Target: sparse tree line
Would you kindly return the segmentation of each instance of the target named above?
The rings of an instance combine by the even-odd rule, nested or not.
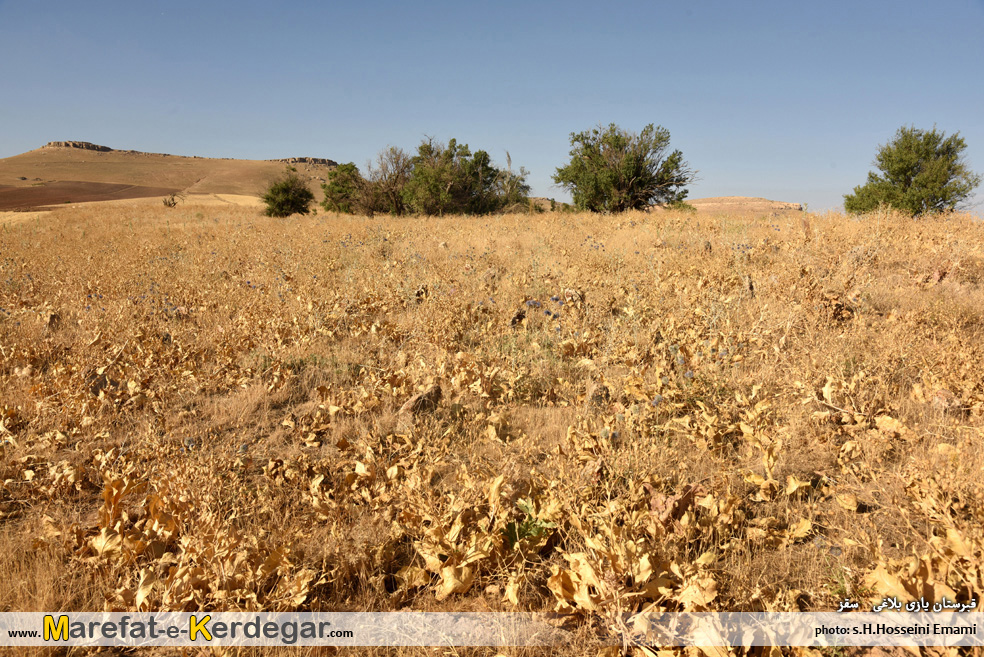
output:
[[[322,186],[324,193],[323,207],[326,211],[372,216],[378,213],[394,215],[484,214],[538,210],[531,200],[526,168],[513,169],[508,152],[506,168],[498,168],[485,150],[471,151],[468,145],[425,138],[414,155],[393,146],[382,151],[362,172],[354,163],[340,164]],[[685,206],[686,187],[697,178],[679,150],[669,151],[670,132],[661,126],[648,125],[638,134],[610,125],[570,135],[570,160],[553,175],[554,182],[571,193],[575,210],[614,213],[660,205]],[[875,162],[882,174],[869,173],[867,183],[845,196],[845,209],[850,213],[865,213],[885,206],[917,215],[951,210],[968,198],[981,181],[981,176],[971,171],[962,156],[966,146],[959,133],[949,136],[935,129],[928,131],[903,126],[889,143],[880,147]],[[274,183],[263,197],[269,216],[285,216],[308,213],[315,197],[291,167],[285,178]]]
[[[454,138],[445,144],[427,138],[418,148],[417,154],[413,156],[398,148],[391,147],[380,153],[363,175],[353,163],[341,165],[332,172],[329,182],[323,185],[325,199],[322,204],[325,210],[371,216],[376,213],[436,215],[451,214],[470,214],[475,215],[528,208],[530,187],[526,182],[527,171],[513,171],[510,163],[505,170],[494,166],[488,153],[483,150],[471,152],[467,144],[459,144]]]

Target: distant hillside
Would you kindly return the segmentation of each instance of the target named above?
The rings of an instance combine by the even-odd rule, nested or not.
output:
[[[67,203],[149,197],[163,197],[173,193],[187,196],[225,194],[249,196],[260,196],[274,179],[282,175],[286,165],[295,167],[298,174],[320,199],[320,186],[337,163],[324,158],[297,157],[274,160],[244,160],[192,157],[119,150],[82,141],[53,141],[36,150],[0,160],[0,210],[22,210]]]
[[[321,185],[338,163],[325,158],[295,157],[272,160],[246,160],[194,157],[116,149],[81,141],[53,141],[38,149],[0,160],[0,211],[37,209],[69,203],[162,197],[176,194],[195,200],[221,195],[248,201],[259,197],[274,180],[283,175],[286,165],[293,166],[319,200],[323,197]],[[686,200],[701,214],[758,214],[801,210],[801,205],[750,197],[717,197]],[[533,201],[545,209],[550,209],[550,199],[536,197]]]
[[[755,197],[732,196],[728,197],[712,197],[697,199],[686,199],[686,203],[694,207],[699,214],[765,214],[777,212],[798,211],[802,210],[802,204],[777,201]],[[543,209],[548,210],[554,205],[559,209],[563,204],[548,198],[540,197],[533,197],[533,202]],[[665,208],[655,206],[650,209],[655,212],[663,212]]]
[[[768,200],[764,198],[736,196],[728,197],[713,197],[698,199],[687,199],[687,203],[697,208],[698,212],[705,213],[724,214],[733,213],[737,214],[778,212],[787,211],[802,211],[802,204]]]

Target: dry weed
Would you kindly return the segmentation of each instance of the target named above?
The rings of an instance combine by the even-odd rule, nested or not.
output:
[[[624,613],[645,610],[828,610],[843,596],[984,598],[984,501],[978,481],[982,469],[984,228],[972,217],[914,220],[884,215],[860,222],[838,215],[696,218],[672,214],[503,216],[498,218],[370,219],[328,215],[284,220],[260,218],[249,209],[182,206],[175,208],[80,207],[0,229],[0,520],[4,610],[557,610],[581,622],[579,651],[615,634]],[[426,403],[406,403],[427,390]]]

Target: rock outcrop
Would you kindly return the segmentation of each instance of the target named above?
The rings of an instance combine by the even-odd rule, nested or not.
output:
[[[284,158],[268,160],[268,161],[281,162],[288,164],[310,164],[330,166],[338,166],[338,163],[330,159],[309,157],[294,157],[290,158]]]
[[[104,146],[94,144],[89,142],[79,141],[50,141],[43,148],[70,148],[102,152],[112,152],[114,149]]]
[[[137,155],[149,155],[167,157],[171,155],[164,153],[150,153],[132,150],[123,151],[83,141],[50,141],[41,148],[67,148],[101,152],[122,152]],[[337,167],[338,163],[330,159],[310,157],[292,157],[266,160],[270,162],[281,162],[287,164],[301,164],[320,165],[332,167]],[[188,156],[197,159],[220,159],[229,160],[234,158],[203,158],[199,156]]]

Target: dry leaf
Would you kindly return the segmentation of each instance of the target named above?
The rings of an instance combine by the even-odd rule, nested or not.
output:
[[[854,512],[858,510],[859,502],[856,496],[850,493],[842,493],[835,496],[836,501],[839,506],[848,511]]]

